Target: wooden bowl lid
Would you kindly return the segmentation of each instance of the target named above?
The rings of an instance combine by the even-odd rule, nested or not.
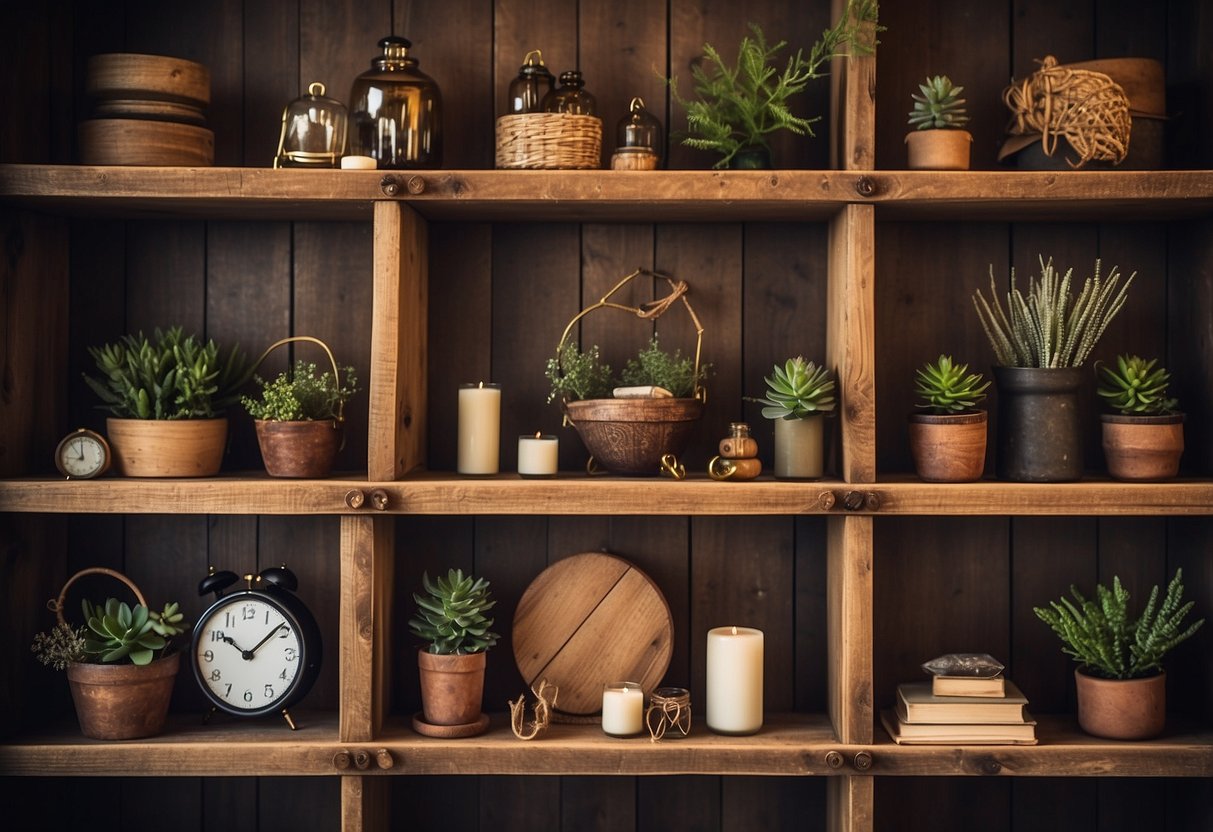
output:
[[[194,125],[171,122],[130,119],[94,119],[81,122],[78,129],[80,163],[87,165],[196,166],[209,166],[213,164],[214,152],[214,135],[211,130]]]
[[[126,53],[111,53],[91,56],[87,61],[85,77],[85,93],[95,99],[133,99],[178,101],[204,108],[210,101],[210,76],[208,68],[202,64],[176,57]]]
[[[603,553],[582,553],[561,560],[541,572],[523,594],[515,614],[512,635],[516,663],[527,685],[536,686],[541,678],[558,687],[557,709],[570,714],[593,714],[601,710],[603,685],[618,681],[636,681],[647,693],[658,685],[668,669],[673,647],[673,621],[667,602],[653,580],[622,558]]]

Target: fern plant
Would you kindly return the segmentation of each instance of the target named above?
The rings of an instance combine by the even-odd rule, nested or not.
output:
[[[1193,635],[1205,621],[1201,619],[1184,628],[1184,621],[1195,602],[1181,603],[1183,592],[1181,568],[1169,584],[1162,604],[1158,604],[1159,586],[1153,587],[1145,608],[1138,619],[1131,620],[1128,611],[1129,594],[1115,576],[1111,590],[1101,584],[1096,586],[1096,599],[1087,599],[1072,585],[1073,602],[1064,596],[1045,608],[1033,607],[1035,614],[1053,629],[1063,642],[1062,650],[1080,664],[1085,672],[1107,679],[1130,679],[1151,675],[1161,669],[1161,662],[1166,653]]]
[[[747,400],[763,404],[762,415],[769,419],[800,419],[817,414],[833,411],[835,405],[834,392],[835,384],[828,369],[798,356],[787,360],[783,366],[774,365],[773,374],[765,379],[768,388],[766,397],[758,399],[747,398]]]
[[[1096,259],[1093,277],[1087,279],[1077,300],[1071,292],[1072,268],[1061,275],[1054,269],[1051,258],[1047,261],[1041,256],[1041,276],[1031,278],[1026,296],[1017,288],[1013,268],[1005,306],[999,299],[992,266],[990,270],[991,297],[988,302],[980,290],[973,295],[973,302],[998,361],[1001,366],[1048,368],[1081,366],[1109,324],[1124,305],[1135,272],[1119,287],[1119,272],[1114,266],[1105,281],[1100,274],[1101,262]]]
[[[926,78],[926,83],[918,86],[923,95],[911,94],[914,101],[913,109],[909,114],[909,125],[917,130],[938,129],[961,129],[969,120],[964,107],[965,99],[959,97],[964,88],[960,86],[954,86],[948,76],[935,76]]]
[[[968,364],[955,364],[951,356],[940,355],[938,359],[917,370],[917,390],[923,401],[915,406],[930,409],[933,414],[942,415],[961,413],[972,409],[985,398],[985,391],[991,382],[982,383],[983,375],[979,373],[968,374]]]
[[[423,574],[424,595],[414,593],[414,599],[418,606],[418,612],[408,623],[414,635],[429,643],[428,653],[448,655],[482,652],[494,646],[500,636],[489,630],[494,620],[483,615],[494,606],[487,580],[465,576],[461,569],[450,569],[445,577],[440,576],[434,581],[429,580],[428,573]]]
[[[1158,359],[1146,361],[1138,355],[1117,355],[1116,368],[1097,362],[1096,366],[1100,380],[1097,391],[1110,407],[1124,415],[1168,415],[1176,412],[1178,404],[1177,399],[1166,397],[1170,376],[1164,367],[1156,367]]]
[[[710,43],[704,43],[702,61],[691,69],[696,99],[686,100],[679,95],[676,77],[668,80],[673,96],[687,111],[688,135],[682,140],[686,146],[718,152],[721,156],[714,166],[720,168],[727,166],[740,150],[752,147],[769,148],[767,135],[779,130],[788,130],[798,135],[814,136],[812,126],[821,117],[805,118],[794,115],[790,108],[790,99],[804,90],[810,82],[825,75],[822,66],[834,58],[846,55],[849,48],[856,55],[871,54],[875,46],[859,37],[864,25],[877,21],[878,6],[876,0],[849,0],[835,25],[825,31],[806,56],[801,49],[790,57],[781,73],[775,66],[776,57],[787,45],[786,40],[769,45],[761,28],[753,23],[748,24],[753,36],[744,36],[739,44],[736,64],[731,67]]]

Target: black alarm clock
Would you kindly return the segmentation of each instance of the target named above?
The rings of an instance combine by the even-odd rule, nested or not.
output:
[[[199,618],[192,635],[192,664],[195,678],[214,707],[235,716],[251,717],[280,712],[293,731],[296,727],[287,709],[306,696],[318,676],[322,659],[322,640],[313,615],[294,592],[299,584],[296,577],[285,565],[242,577],[247,587],[227,593],[223,591],[241,579],[231,571],[212,572],[199,583],[199,595],[214,593],[217,599]]]

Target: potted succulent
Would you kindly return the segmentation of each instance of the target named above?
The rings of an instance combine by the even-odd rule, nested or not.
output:
[[[805,89],[809,82],[827,74],[821,67],[834,58],[845,55],[849,47],[857,56],[873,53],[872,37],[863,34],[873,29],[877,18],[877,0],[848,0],[835,25],[825,31],[806,56],[799,49],[780,72],[775,65],[776,55],[787,45],[785,40],[769,46],[759,25],[749,24],[753,37],[744,36],[739,44],[736,66],[729,66],[712,44],[704,43],[702,59],[691,67],[697,99],[687,100],[679,96],[676,77],[668,80],[674,98],[687,110],[688,135],[683,140],[684,145],[721,154],[714,168],[771,168],[768,135],[782,129],[800,135],[814,136],[812,124],[819,119],[794,116],[790,108],[790,99]]]
[[[243,396],[240,401],[253,419],[263,460],[270,477],[319,478],[328,476],[341,443],[344,403],[358,390],[354,367],[338,368],[334,361],[332,370],[317,375],[317,365],[299,359],[292,370],[284,371],[271,381],[253,376],[261,390],[257,397]]]
[[[162,611],[149,610],[136,588],[139,603],[132,606],[113,597],[98,605],[84,599],[81,605],[86,626],[71,626],[63,617],[61,606],[67,590],[66,585],[56,607],[59,621],[51,631],[37,634],[31,648],[41,663],[66,672],[82,733],[94,739],[129,739],[154,736],[163,729],[181,654],[172,650],[174,638],[184,633],[187,625],[177,603],[168,603]],[[125,581],[125,577],[110,570],[84,570],[67,583],[89,572],[103,571]]]
[[[238,389],[248,378],[245,358],[236,345],[224,354],[212,339],[204,344],[193,335],[185,336],[180,326],[163,331],[157,328],[151,340],[142,333],[127,335],[114,344],[88,348],[102,377],[84,376],[111,415],[106,423],[117,472],[127,477],[194,477],[215,475],[220,469],[227,436],[228,420],[222,410],[238,401]]]
[[[823,475],[824,440],[823,416],[835,408],[834,390],[835,386],[829,370],[798,356],[774,366],[772,375],[765,378],[767,393],[763,399],[747,399],[763,404],[762,415],[775,422],[775,458],[774,473],[777,478],[798,479],[818,479]]]
[[[1026,482],[1058,482],[1080,480],[1083,470],[1079,396],[1084,377],[1081,366],[1124,303],[1135,273],[1120,286],[1116,266],[1105,279],[1100,272],[1100,260],[1095,262],[1094,276],[1086,279],[1076,299],[1071,290],[1072,268],[1061,275],[1051,261],[1040,257],[1041,275],[1030,279],[1026,295],[1016,285],[1013,269],[1004,307],[998,296],[992,265],[990,271],[991,296],[988,302],[980,290],[973,295],[973,303],[998,361],[993,371],[999,395],[996,468],[999,478]]]
[[[481,712],[487,650],[495,645],[499,636],[489,630],[494,621],[485,615],[494,605],[488,580],[465,576],[461,569],[452,569],[432,582],[426,572],[422,582],[424,594],[413,593],[418,607],[417,613],[409,622],[411,633],[428,643],[417,652],[423,710],[412,722],[419,733],[448,737],[476,735],[486,729],[489,721]]]
[[[938,359],[917,370],[917,390],[923,401],[915,406],[928,411],[909,415],[910,448],[918,476],[927,482],[971,482],[982,478],[987,440],[987,412],[975,408],[985,397],[989,384],[980,373],[968,373],[968,364],[955,364],[951,356],[940,355]]]
[[[1126,607],[1130,596],[1115,576],[1112,589],[1096,585],[1096,599],[1087,599],[1072,585],[1073,601],[1064,597],[1045,608],[1035,607],[1034,613],[1054,630],[1063,642],[1062,650],[1080,664],[1075,670],[1079,724],[1088,734],[1115,739],[1146,739],[1160,734],[1165,726],[1165,674],[1161,662],[1166,653],[1195,633],[1205,621],[1201,619],[1184,628],[1183,622],[1194,602],[1181,603],[1183,593],[1182,570],[1178,570],[1168,587],[1165,598],[1158,604],[1159,586],[1154,586],[1141,616],[1132,620]]]
[[[1096,367],[1100,382],[1097,392],[1116,413],[1101,415],[1103,437],[1102,442],[1109,473],[1114,479],[1136,481],[1157,481],[1177,476],[1184,447],[1183,414],[1177,411],[1177,399],[1166,397],[1170,376],[1164,367],[1157,367],[1157,359],[1146,360],[1136,355],[1118,355],[1115,368],[1097,361]]]
[[[964,87],[954,86],[948,76],[935,76],[926,78],[926,83],[918,85],[923,95],[912,94],[914,108],[909,114],[909,125],[913,129],[905,138],[908,149],[908,168],[918,170],[968,170],[970,166],[970,149],[973,136],[963,128],[969,119],[963,106],[965,99],[959,97]]]

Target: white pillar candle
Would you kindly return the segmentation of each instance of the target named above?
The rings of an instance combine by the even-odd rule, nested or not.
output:
[[[372,170],[377,168],[376,160],[372,157],[359,155],[342,156],[341,163],[341,168],[347,170]]]
[[[706,661],[706,721],[709,728],[716,733],[737,735],[752,734],[761,729],[763,721],[763,660],[764,638],[763,632],[752,627],[716,627],[708,631]]]
[[[462,385],[459,391],[458,406],[458,432],[457,471],[461,474],[485,475],[497,473],[499,460],[501,391],[499,385],[482,383],[475,385]]]
[[[636,682],[616,682],[605,685],[603,692],[602,725],[604,732],[614,736],[627,737],[639,734],[643,728],[643,691]]]
[[[518,444],[518,472],[523,477],[555,477],[558,466],[558,438],[553,435],[543,435],[538,432],[532,436],[520,436]]]

